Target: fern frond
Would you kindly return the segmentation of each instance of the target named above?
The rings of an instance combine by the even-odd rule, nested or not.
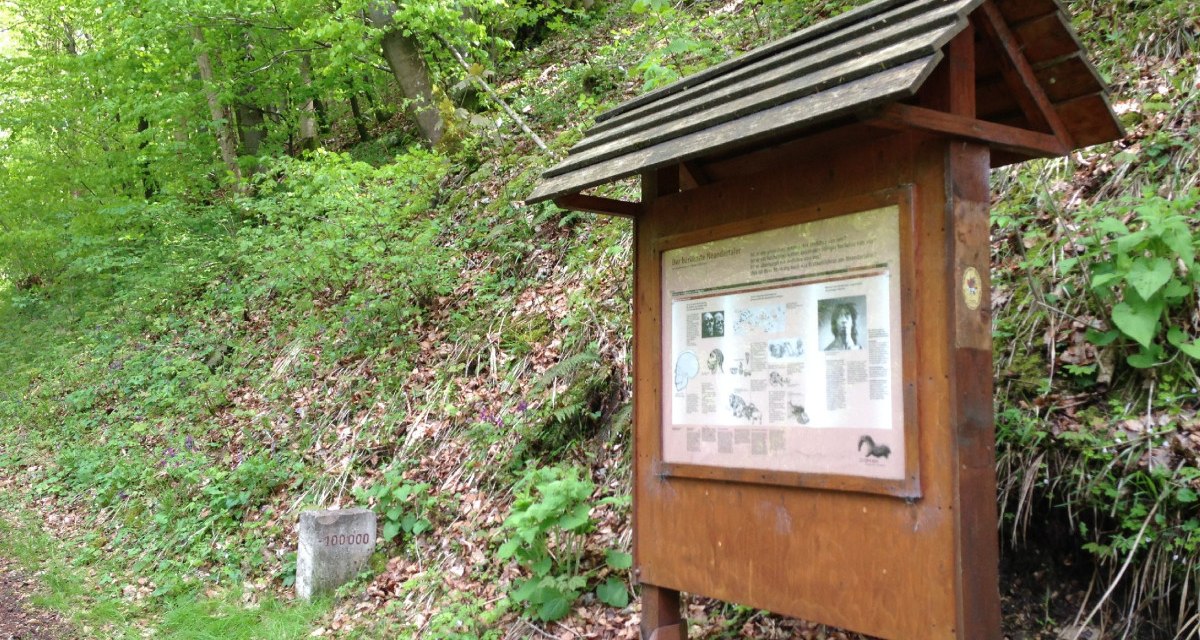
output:
[[[543,390],[560,378],[573,379],[579,371],[590,365],[599,363],[600,357],[597,351],[592,347],[582,352],[566,358],[548,369],[536,380],[530,388],[531,392],[535,393]]]

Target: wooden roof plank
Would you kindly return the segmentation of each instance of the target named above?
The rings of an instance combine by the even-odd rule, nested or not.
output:
[[[846,56],[864,55],[873,50],[900,40],[956,24],[966,15],[966,10],[982,0],[960,0],[950,3],[940,0],[924,0],[904,6],[899,10],[862,24],[838,31],[796,47],[781,51],[777,55],[748,63],[688,88],[662,97],[599,122],[588,132],[589,136],[602,133],[624,124],[682,103],[715,93],[731,85],[742,85],[749,79],[762,78],[765,84],[768,74],[793,63],[801,62],[809,64],[821,59],[827,64],[840,63]]]
[[[692,87],[720,75],[833,32],[846,28],[856,23],[876,17],[906,4],[909,0],[882,0],[861,6],[849,11],[801,30],[793,34],[689,76],[671,84],[630,100],[598,116],[597,124],[647,103]]]
[[[796,80],[808,77],[827,69],[857,69],[859,75],[873,72],[876,64],[881,67],[891,66],[929,55],[944,45],[955,30],[952,23],[932,31],[920,32],[905,40],[897,41],[890,39],[881,43],[865,43],[829,51],[826,55],[818,55],[774,68],[762,74],[716,91],[687,95],[692,99],[678,104],[672,109],[665,105],[644,117],[595,135],[591,133],[571,150],[573,155],[626,136],[648,131],[676,120],[701,113],[720,111],[737,101],[759,100],[758,96],[769,95],[771,89]],[[863,65],[863,60],[874,61],[867,65]]]
[[[974,43],[976,119],[924,110],[904,105],[887,105],[873,126],[903,127],[980,140],[995,148],[994,159],[1002,164],[1026,157],[1063,154],[1075,144],[1084,146],[1114,139],[1123,134],[1103,92],[1106,84],[1084,56],[1059,0],[879,0],[630,101],[606,113],[561,164],[548,171],[529,201],[557,198],[566,206],[636,216],[636,204],[574,195],[594,185],[678,164],[696,185],[706,180],[706,168],[687,164],[746,153],[759,145],[779,145],[812,129],[850,123],[868,110],[913,97],[929,78],[952,38],[966,27],[968,14],[981,33]],[[967,46],[957,55],[971,55]]]
[[[720,102],[706,111],[689,115],[664,119],[663,124],[623,138],[616,138],[568,157],[563,163],[547,172],[548,177],[568,172],[585,165],[607,160],[619,154],[655,145],[675,137],[686,135],[790,101],[834,88],[846,82],[878,74],[879,70],[909,62],[903,59],[895,60],[896,56],[906,55],[911,49],[898,45],[876,52],[873,56],[858,58],[833,67],[820,69],[815,72],[736,100]],[[926,56],[932,55],[940,49],[932,44],[921,51]]]
[[[776,139],[830,120],[888,102],[911,97],[933,70],[942,57],[940,53],[865,77],[824,92],[818,93],[675,139],[544,179],[527,201],[538,202],[577,192],[596,185],[705,155],[718,154],[731,149],[748,147],[767,140]]]

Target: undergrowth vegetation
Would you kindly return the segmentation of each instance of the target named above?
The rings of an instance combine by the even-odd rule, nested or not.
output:
[[[629,526],[631,229],[628,222],[523,203],[538,176],[607,107],[859,3],[824,0],[595,3],[512,3],[521,12],[505,33],[517,45],[488,76],[510,106],[550,143],[543,152],[485,97],[470,107],[495,125],[473,126],[467,116],[454,139],[430,151],[396,128],[355,147],[265,158],[247,190],[209,192],[203,179],[150,199],[93,200],[78,194],[49,206],[21,201],[46,223],[0,233],[8,274],[0,273],[0,467],[4,492],[47,514],[72,513],[70,565],[80,572],[108,563],[90,585],[111,602],[142,602],[163,630],[182,629],[230,599],[268,604],[295,580],[295,525],[299,509],[363,504],[377,509],[383,543],[367,573],[342,593],[359,595],[318,623],[323,629],[381,637],[481,638],[583,620],[612,637],[632,637]],[[1197,27],[1200,11],[1193,2],[1105,3],[1077,0],[1070,5],[1093,59],[1114,85],[1115,106],[1130,134],[1118,143],[995,172],[992,238],[998,466],[1006,556],[1047,545],[1086,566],[1050,566],[1050,579],[1081,578],[1092,587],[1072,604],[1081,621],[1127,637],[1195,637],[1200,631],[1200,470],[1200,336],[1197,207],[1200,202]],[[733,638],[783,626],[766,613],[702,601],[692,611],[695,634]],[[313,629],[302,616],[277,637],[304,637]],[[634,197],[630,182],[604,188],[612,197]],[[1055,632],[1062,619],[1039,622],[1036,631]]]

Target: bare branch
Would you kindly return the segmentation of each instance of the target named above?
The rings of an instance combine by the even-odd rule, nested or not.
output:
[[[434,34],[435,38],[447,48],[462,67],[470,79],[480,85],[485,91],[526,134],[530,136],[537,146],[544,151],[549,152],[547,145],[535,132],[531,130],[525,122],[494,90],[483,78],[472,73],[468,64],[460,52],[439,34]]]
[[[284,58],[292,54],[312,52],[330,48],[330,45],[320,44],[320,46],[292,49],[283,51],[276,54],[268,61],[263,65],[255,69],[250,70],[242,74],[244,76],[258,73],[269,69]]]

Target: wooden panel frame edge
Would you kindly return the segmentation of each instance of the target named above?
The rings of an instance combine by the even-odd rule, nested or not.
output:
[[[896,205],[898,213],[900,267],[901,333],[903,414],[901,418],[905,445],[905,473],[902,479],[880,479],[844,475],[674,463],[662,460],[664,426],[660,399],[657,403],[659,407],[656,455],[651,465],[653,475],[694,479],[885,495],[908,500],[921,498],[920,449],[920,431],[918,421],[916,382],[918,374],[918,356],[915,331],[916,312],[913,288],[916,279],[915,266],[915,185],[908,184],[848,198],[819,202],[807,207],[771,213],[745,220],[658,238],[651,249],[659,269],[657,276],[661,284],[663,256],[665,251]],[[656,288],[661,296],[661,285]]]

